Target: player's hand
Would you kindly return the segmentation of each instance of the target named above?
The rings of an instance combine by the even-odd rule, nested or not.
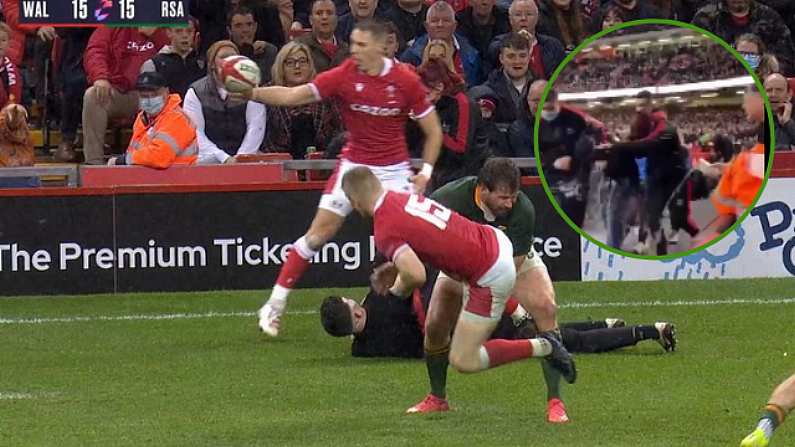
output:
[[[416,194],[423,195],[430,179],[430,178],[424,175],[418,173],[410,178],[410,180],[414,186],[414,191]]]
[[[553,167],[559,170],[564,171],[571,171],[572,157],[570,156],[564,156],[554,160]]]
[[[235,103],[243,103],[252,100],[254,95],[253,88],[246,88],[243,90],[234,92],[228,91],[228,101]]]
[[[266,47],[267,43],[261,40],[257,40],[253,43],[252,47],[253,45],[254,54],[259,54],[263,53]]]
[[[792,119],[792,104],[790,101],[786,101],[783,105],[778,114],[779,124],[784,125]]]
[[[720,236],[721,233],[714,231],[702,231],[696,235],[694,239],[693,239],[689,248],[692,249],[697,248],[708,243],[716,238]]]
[[[42,41],[46,42],[53,41],[56,37],[56,32],[54,28],[50,26],[44,26],[37,29],[37,35]]]
[[[394,263],[390,262],[387,262],[376,267],[370,277],[371,287],[380,295],[386,295],[391,287],[393,286],[397,278],[398,270]]]
[[[112,87],[108,80],[100,79],[94,82],[93,86],[95,89],[96,98],[99,103],[103,105],[108,103],[110,96]]]

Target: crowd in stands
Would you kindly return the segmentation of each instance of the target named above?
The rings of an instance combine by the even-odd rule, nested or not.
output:
[[[645,53],[629,52],[610,53],[599,57],[578,58],[575,62],[565,68],[556,84],[562,92],[574,92],[593,91],[632,87],[670,85],[732,78],[748,74],[739,62],[719,45],[711,40],[700,41],[698,46],[685,45],[680,47],[652,48]]]
[[[3,21],[0,28],[0,107],[12,101],[31,109],[31,125],[58,127],[62,140],[54,155],[58,161],[82,161],[88,164],[105,164],[112,151],[117,155],[126,148],[108,148],[105,137],[108,129],[120,127],[134,130],[128,153],[156,143],[156,163],[142,163],[161,168],[173,163],[233,163],[242,155],[263,152],[285,152],[298,159],[315,150],[333,156],[345,131],[334,103],[325,102],[301,107],[271,107],[256,103],[236,103],[224,89],[218,69],[223,58],[237,53],[255,60],[263,73],[263,84],[292,86],[310,81],[318,73],[335,66],[347,57],[349,33],[356,22],[373,16],[388,22],[391,32],[385,56],[416,67],[440,113],[445,134],[441,164],[449,164],[443,180],[470,172],[488,155],[532,156],[529,129],[532,113],[528,89],[534,80],[547,79],[569,51],[597,30],[630,20],[655,17],[692,21],[734,44],[742,35],[754,37],[742,54],[749,60],[774,60],[773,71],[791,76],[795,54],[791,35],[795,6],[790,2],[763,0],[443,0],[192,0],[190,25],[183,28],[58,28],[25,26],[19,22],[21,0],[2,0]],[[739,64],[722,63],[726,53],[705,48],[683,49],[636,64],[634,60],[588,61],[583,70],[572,70],[565,80],[594,88],[609,88],[640,78],[642,82],[686,82],[695,78],[731,76],[739,71]],[[184,113],[186,120],[173,120],[159,131],[163,138],[135,138],[140,132],[168,113]],[[419,149],[421,136],[411,126],[406,130],[412,147]],[[111,163],[135,163],[150,157],[114,156]],[[142,81],[141,72],[157,73]],[[711,123],[721,120],[703,114]]]

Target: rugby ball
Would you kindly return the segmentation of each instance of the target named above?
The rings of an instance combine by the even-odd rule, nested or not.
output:
[[[238,93],[258,86],[261,80],[261,73],[257,64],[247,57],[239,55],[233,55],[224,59],[221,68],[221,75],[225,87],[229,92]]]

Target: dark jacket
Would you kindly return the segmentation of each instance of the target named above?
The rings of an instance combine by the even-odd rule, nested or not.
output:
[[[180,98],[184,98],[187,91],[191,84],[206,75],[206,70],[204,66],[204,61],[199,60],[197,51],[193,51],[187,55],[184,59],[172,49],[171,45],[167,45],[162,48],[158,54],[143,64],[141,71],[155,71],[162,75],[167,82],[170,92],[179,94]]]
[[[420,11],[415,14],[402,9],[396,4],[385,13],[383,18],[394,23],[400,32],[400,37],[402,41],[407,43],[420,36],[426,33],[425,24],[425,18],[428,10],[428,6],[423,4]],[[460,31],[460,23],[459,28]]]
[[[791,119],[785,123],[780,123],[778,117],[774,117],[775,141],[776,151],[791,151],[795,145],[795,119]]]
[[[201,59],[206,59],[207,48],[215,42],[229,38],[227,23],[227,13],[231,10],[228,0],[191,0],[190,5],[190,14],[199,21],[200,43],[198,52]],[[279,48],[286,43],[277,7],[265,3],[252,0],[248,1],[244,0],[239,2],[253,11],[257,29],[255,39],[268,42]],[[298,11],[298,5],[294,6]]]
[[[775,55],[780,63],[782,72],[788,76],[793,76],[795,65],[795,50],[791,35],[791,31],[776,11],[756,1],[751,0],[749,23],[745,26],[739,26],[735,24],[724,0],[718,3],[706,5],[698,11],[693,19],[693,24],[708,30],[730,43],[734,42],[739,35],[746,33],[756,34],[767,45],[767,50]]]
[[[457,32],[465,36],[473,46],[477,49],[480,54],[487,54],[489,45],[496,36],[511,32],[507,11],[495,6],[492,11],[491,22],[487,25],[477,25],[473,17],[473,8],[470,6],[457,14]]]
[[[478,85],[483,79],[480,56],[478,52],[463,35],[456,33],[455,37],[459,47],[457,53],[461,59],[464,71],[463,75],[466,81],[468,87]],[[407,49],[400,55],[399,60],[406,63],[416,66],[421,65],[423,52],[428,42],[428,35],[426,34],[417,38],[412,46]]]
[[[588,149],[592,149],[593,145],[588,146],[582,143],[588,138],[588,124],[581,114],[575,112],[565,108],[561,108],[559,115],[552,121],[541,120],[539,127],[539,148],[542,167],[548,182],[552,185],[559,181],[571,180],[583,172],[590,166],[590,153],[585,153]],[[565,156],[572,157],[571,169],[565,171],[554,168],[554,161]]]
[[[509,157],[532,157],[534,153],[533,144],[533,128],[534,124],[532,115],[526,109],[520,115],[511,125],[508,131],[509,147],[509,153],[504,156]]]
[[[352,32],[356,22],[356,20],[352,14],[349,12],[339,17],[337,25],[335,32],[335,36],[337,37],[338,41],[348,44],[350,43],[350,36]]]
[[[609,9],[614,8],[620,8],[622,18],[624,22],[635,20],[651,18],[662,18],[662,14],[657,8],[650,4],[648,0],[638,0],[634,9],[629,10],[622,7],[613,0],[608,0],[602,6],[594,15],[591,22],[591,29],[593,33],[601,31],[604,16]]]
[[[681,177],[687,170],[687,163],[688,157],[680,142],[676,128],[667,121],[663,112],[657,111],[652,114],[652,122],[649,133],[637,140],[613,144],[610,149],[610,153],[621,152],[631,154],[635,157],[647,157],[647,179],[653,183],[656,179]]]
[[[278,52],[278,47],[266,42],[264,50],[256,54],[255,55],[253,46],[249,45],[240,45],[239,50],[240,54],[249,58],[257,64],[261,72],[261,80],[260,85],[265,85],[271,81],[271,70]]]
[[[231,156],[236,155],[238,149],[242,143],[247,131],[247,123],[246,118],[247,102],[232,105],[228,102],[221,100],[214,82],[209,76],[205,76],[191,85],[202,107],[202,112],[205,122],[204,132],[208,139]]]
[[[263,152],[286,152],[291,153],[294,159],[304,159],[306,155],[306,149],[311,146],[315,147],[317,151],[324,152],[328,149],[328,144],[336,135],[342,131],[341,114],[335,105],[327,100],[315,103],[292,107],[285,107],[269,106],[267,110],[267,129]]]
[[[441,121],[443,132],[443,144],[440,156],[436,162],[429,190],[434,190],[450,181],[470,175],[476,175],[488,154],[488,141],[478,105],[462,92],[452,96],[444,96],[434,105]],[[416,156],[421,156],[423,134],[416,124],[412,123],[407,128],[407,141]]]
[[[333,58],[329,56],[318,41],[313,34],[307,34],[296,39],[296,41],[305,45],[310,49],[311,54],[315,67],[317,73],[320,73],[338,65],[350,55],[348,44],[337,38],[338,49]]]
[[[536,33],[537,43],[540,47],[541,54],[544,67],[544,78],[549,79],[556,68],[562,62],[565,57],[565,51],[561,42],[556,38]],[[510,32],[496,37],[489,46],[488,58],[492,67],[496,68],[501,66],[499,59],[499,54],[504,42],[510,35]]]
[[[520,99],[518,103],[514,100],[510,90],[515,88],[504,73],[502,68],[494,70],[490,73],[486,82],[477,88],[479,89],[484,88],[483,92],[490,92],[478,95],[489,97],[495,100],[496,108],[492,119],[497,123],[509,124],[515,121],[519,115],[519,110],[526,107],[526,102]],[[525,97],[533,79],[528,79],[522,92],[517,93],[519,98]]]
[[[574,41],[569,45],[566,45],[561,29],[556,18],[554,6],[550,4],[553,0],[543,0],[539,6],[539,16],[537,28],[537,33],[553,37],[562,43],[566,51],[572,51],[583,39],[588,37],[590,28],[590,20],[585,14],[580,11],[580,15],[582,19],[582,34],[581,39],[572,34],[570,38]],[[574,1],[570,4],[574,5],[578,3]]]

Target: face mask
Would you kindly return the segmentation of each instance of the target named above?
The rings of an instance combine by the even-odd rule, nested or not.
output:
[[[165,99],[161,96],[150,98],[139,98],[139,108],[143,111],[149,115],[156,115],[161,111],[165,103]]]
[[[546,121],[552,121],[556,119],[559,115],[560,111],[550,111],[542,110],[541,115],[542,119]]]
[[[746,62],[750,65],[751,68],[755,70],[758,68],[760,61],[760,55],[752,53],[741,53]]]

